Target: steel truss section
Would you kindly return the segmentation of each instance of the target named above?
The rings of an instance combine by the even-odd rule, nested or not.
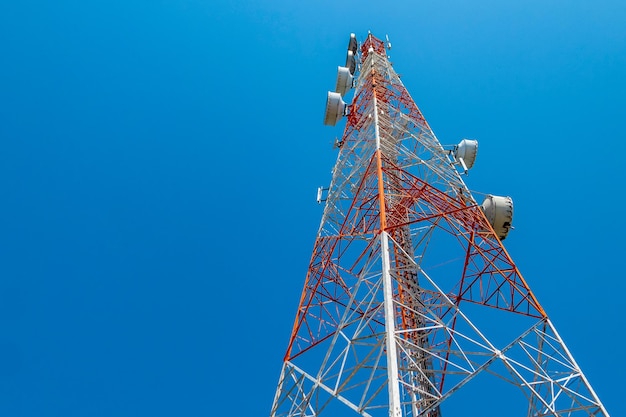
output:
[[[465,390],[476,389],[476,384],[488,383],[490,392],[501,384],[519,393],[506,416],[609,416],[551,322],[464,183],[449,153],[439,142],[387,59],[384,43],[370,34],[360,48],[360,71],[306,279],[270,416],[279,417],[348,416],[436,417]],[[471,415],[480,413],[483,405],[477,401],[474,411],[471,403],[462,405]]]

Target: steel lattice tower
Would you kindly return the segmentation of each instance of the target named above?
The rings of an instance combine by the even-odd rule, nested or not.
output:
[[[354,87],[352,104],[346,106],[336,93],[328,93],[327,122],[348,114],[322,217],[271,412],[271,417],[348,416],[440,416],[463,391],[473,389],[484,397],[463,405],[468,415],[481,415],[481,405],[492,395],[512,395],[504,416],[609,416],[502,243],[511,222],[497,217],[513,207],[501,204],[495,212],[477,203],[461,177],[476,156],[470,152],[464,160],[458,146],[448,150],[441,145],[388,60],[385,43],[370,34],[358,49],[355,37],[350,38],[346,68],[339,68],[338,92]]]

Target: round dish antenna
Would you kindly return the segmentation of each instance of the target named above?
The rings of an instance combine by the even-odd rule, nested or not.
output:
[[[454,147],[454,153],[455,159],[459,161],[466,171],[472,168],[475,162],[477,154],[478,145],[478,141],[475,140],[463,139],[459,144]]]
[[[352,52],[355,56],[357,52],[358,43],[356,37],[356,36],[353,32],[352,34],[351,32],[348,46],[348,50]]]
[[[338,68],[337,81],[335,91],[343,96],[352,88],[353,84],[353,77],[350,72],[349,68],[339,66]]]
[[[504,240],[510,231],[513,215],[513,201],[510,197],[487,195],[481,206],[481,208],[485,214],[489,222],[500,239]]]
[[[356,67],[356,59],[354,53],[350,50],[348,50],[347,55],[345,67],[347,67],[352,75],[355,73]]]
[[[344,116],[346,111],[346,103],[342,99],[341,95],[336,92],[328,92],[324,121],[325,125],[335,126],[340,118]]]

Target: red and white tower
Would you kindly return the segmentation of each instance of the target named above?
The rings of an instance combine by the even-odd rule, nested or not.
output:
[[[370,34],[360,46],[353,34],[349,40],[346,67],[339,67],[336,92],[329,93],[324,123],[333,125],[346,115],[346,124],[329,188],[318,193],[325,206],[270,415],[276,417],[350,416],[437,417],[448,409],[464,410],[465,415],[482,415],[490,396],[506,397],[507,408],[499,416],[609,416],[502,243],[511,226],[513,206],[509,197],[487,196],[482,204],[478,204],[462,179],[475,162],[478,142],[465,139],[455,146],[441,145],[389,62],[385,43]]]

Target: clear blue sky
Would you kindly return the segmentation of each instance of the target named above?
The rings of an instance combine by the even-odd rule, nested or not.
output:
[[[337,64],[343,64],[349,32],[391,36],[391,61],[442,143],[453,144],[465,136],[480,140],[478,160],[467,181],[472,190],[512,196],[515,202],[515,229],[505,241],[510,252],[612,416],[626,415],[623,393],[626,358],[624,351],[624,211],[626,83],[626,3],[622,1],[395,1],[391,2],[167,0],[47,1],[21,0],[0,4],[0,142],[0,416],[169,416],[268,415],[321,213],[314,199],[317,186],[328,184],[336,153],[331,144],[343,129],[322,126],[326,91],[334,87]]]

